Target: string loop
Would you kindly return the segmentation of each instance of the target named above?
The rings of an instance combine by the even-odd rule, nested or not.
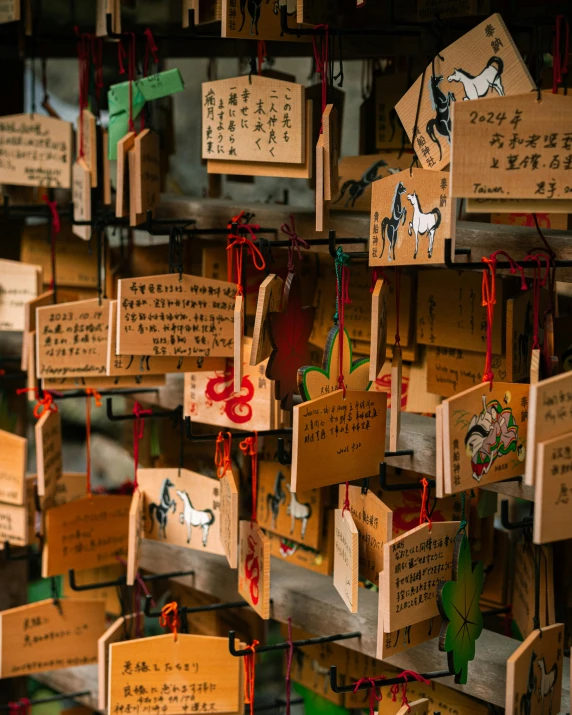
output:
[[[253,242],[256,238],[254,231],[261,228],[257,225],[244,224],[240,227],[249,231],[251,238],[243,235],[233,234],[229,235],[229,239],[227,248],[232,256],[233,250],[236,258],[237,286],[237,291],[236,295],[243,295],[242,277],[243,257],[243,246],[250,255],[254,266],[258,270],[264,270],[266,266],[264,258],[257,245]]]
[[[376,681],[381,678],[361,677],[354,686],[354,693],[358,692],[360,686],[364,683],[369,683],[370,686],[369,691],[369,715],[375,715],[375,703],[382,700],[382,695],[381,688],[378,693]],[[380,676],[384,679],[385,679],[385,676]]]
[[[134,467],[133,487],[134,491],[138,488],[138,483],[137,479],[139,458],[139,444],[144,434],[144,428],[145,422],[143,418],[144,415],[152,415],[152,409],[144,409],[136,400],[131,413],[136,417],[133,423],[133,445]]]
[[[45,390],[43,392],[43,398],[40,394],[38,388],[18,388],[15,394],[20,395],[29,392],[34,392],[37,401],[33,410],[33,414],[38,420],[46,411],[54,413],[59,411],[57,405],[54,401],[52,393]]]
[[[231,458],[232,436],[231,432],[227,431],[226,433],[220,431],[216,440],[214,461],[218,477],[222,478],[231,467]]]
[[[240,450],[247,456],[251,456],[252,488],[252,511],[251,522],[256,523],[257,521],[257,479],[258,457],[258,435],[256,431],[254,436],[245,438],[239,445]]]
[[[428,507],[430,488],[428,480],[424,477],[420,480],[422,487],[422,494],[420,514],[419,524],[428,523],[429,527],[429,533],[431,533],[432,525],[432,521],[430,517]]]
[[[306,240],[300,238],[297,234],[295,228],[295,222],[294,215],[290,214],[290,224],[284,223],[282,224],[280,230],[290,239],[291,244],[288,248],[288,265],[287,263],[288,272],[292,273],[295,269],[294,262],[294,253],[296,250],[300,261],[302,260],[301,247],[309,250],[310,246]]]
[[[244,683],[244,699],[245,703],[250,705],[250,711],[251,715],[254,715],[254,701],[255,679],[255,649],[259,644],[259,640],[253,640],[252,644],[246,646],[252,653],[244,656],[244,672],[245,676]]]
[[[177,603],[174,601],[167,604],[162,608],[159,620],[161,627],[169,629],[173,634],[175,643],[177,640],[177,635],[180,624],[180,617]]]

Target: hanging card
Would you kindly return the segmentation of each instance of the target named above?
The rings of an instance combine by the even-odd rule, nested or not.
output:
[[[49,378],[106,376],[107,343],[109,310],[109,300],[91,299],[42,307],[36,309],[37,376]]]
[[[324,197],[327,201],[331,201],[333,197],[337,195],[339,190],[339,175],[338,171],[339,153],[339,131],[337,110],[333,104],[327,104],[322,119],[322,123],[324,142]]]
[[[447,348],[427,346],[426,350],[427,360],[427,378],[426,385],[428,391],[445,397],[451,397],[470,388],[482,383],[483,371],[485,362],[483,353],[454,348]],[[506,358],[502,355],[492,354],[492,367],[496,380],[507,381],[507,371]]]
[[[25,328],[26,303],[35,298],[41,293],[42,279],[42,270],[40,266],[23,263],[16,261],[0,259],[0,331],[15,331],[22,332]]]
[[[57,482],[63,477],[62,454],[62,433],[60,412],[52,412],[46,409],[36,423],[34,428],[36,447],[37,487],[39,496],[44,497],[48,502],[53,501],[57,486]]]
[[[534,543],[540,544],[563,540],[572,538],[572,521],[570,517],[570,505],[572,501],[572,431],[563,435],[536,443],[534,526],[533,531]]]
[[[369,370],[369,379],[373,381],[377,378],[385,362],[386,356],[388,305],[389,287],[387,281],[382,279],[378,279],[373,290],[371,302],[372,306],[371,311],[371,340]]]
[[[359,560],[358,537],[358,531],[349,510],[335,509],[335,531],[334,554],[333,584],[351,613],[357,613],[358,607],[358,564]]]
[[[266,619],[270,618],[270,546],[268,538],[257,524],[253,522],[242,520],[239,525],[238,574],[238,592],[249,604],[261,618]]]
[[[533,486],[535,482],[535,467],[537,463],[536,450],[537,443],[565,435],[572,430],[572,371],[552,377],[530,386],[530,394],[528,408],[527,457],[525,479],[526,485]]]
[[[77,221],[90,221],[92,217],[91,210],[91,175],[85,159],[81,158],[73,163],[72,172],[72,200],[74,212],[74,219]],[[91,225],[82,225],[74,223],[72,227],[72,231],[75,235],[84,240],[89,240],[92,235],[92,229]]]
[[[443,431],[443,405],[437,405],[435,414],[436,442],[435,454],[436,458],[435,491],[436,499],[442,499],[445,495],[444,468],[444,454]]]
[[[383,623],[383,602],[381,598],[378,601],[378,614],[377,647],[376,655],[377,659],[384,660],[391,656],[405,651],[439,636],[441,622],[441,618],[437,616],[418,622],[392,632],[386,632]]]
[[[49,538],[43,550],[42,571],[42,578],[64,574],[70,569],[83,569],[117,563],[117,557],[127,557],[130,496],[90,495],[69,503],[49,509],[46,516],[46,532]]]
[[[0,502],[15,505],[23,505],[25,501],[25,480],[27,456],[27,439],[0,429],[0,453],[1,457],[0,468]]]
[[[140,183],[136,165],[137,159],[134,147],[129,150],[127,158],[128,164],[129,199],[129,225],[133,227],[137,226],[144,222],[146,217],[144,214],[138,212],[137,207],[137,197],[140,187]]]
[[[551,713],[558,713],[561,709],[563,671],[564,629],[564,624],[554,624],[532,632],[517,648],[507,661],[506,699],[505,708],[506,715],[542,715],[546,712]]]
[[[323,505],[324,500],[322,492],[318,489],[293,493],[290,484],[290,468],[273,461],[260,461],[258,467],[258,524],[265,530],[299,543],[309,548],[318,549],[321,541]]]
[[[480,701],[446,685],[440,684],[440,680],[431,680],[428,684],[411,680],[407,684],[407,696],[410,702],[415,698],[427,698],[430,704],[429,712],[439,712],[443,715],[488,715],[490,704]],[[399,698],[397,703],[393,702],[391,696],[384,693],[384,698],[379,702],[378,715],[396,715],[399,705]],[[397,672],[393,670],[391,674],[394,678]],[[374,674],[378,674],[378,668]]]
[[[202,83],[202,159],[218,159],[301,164],[305,157],[305,101],[303,85],[257,75],[246,75],[238,77]]]
[[[135,188],[134,202],[136,214],[146,214],[147,210],[153,211],[159,203],[160,197],[160,160],[159,137],[155,132],[147,128],[142,131],[134,139],[135,174],[134,178]]]
[[[23,546],[28,543],[27,516],[27,507],[1,503],[0,501],[0,551],[3,549],[6,541],[15,546]]]
[[[116,177],[116,205],[115,209],[116,217],[124,217],[128,215],[130,206],[129,163],[128,157],[129,151],[133,149],[135,137],[135,132],[128,132],[121,136],[116,144],[116,156],[109,159],[117,158]],[[112,150],[110,144],[110,155]]]
[[[0,122],[0,151],[4,159],[0,170],[0,184],[27,186],[40,186],[44,188],[56,188],[69,189],[71,185],[72,123],[42,115],[17,114],[19,115],[2,116]]]
[[[480,99],[497,95],[513,95],[531,91],[535,85],[500,15],[494,14],[442,51],[434,59],[434,77],[431,63],[409,89],[395,108],[411,141],[415,126],[418,128],[413,147],[423,168],[438,170],[446,166],[451,160],[452,114],[454,106],[464,105],[464,100]]]
[[[298,386],[300,394],[304,400],[310,400],[340,389],[338,380],[340,371],[339,339],[340,335],[339,325],[335,324],[331,329],[325,344],[321,368],[313,366],[306,366],[298,369]],[[366,391],[370,388],[371,382],[369,375],[369,362],[367,358],[354,361],[352,346],[347,330],[344,330],[343,361],[343,373],[345,387],[350,390]]]
[[[74,571],[76,585],[80,586],[115,581],[125,576],[125,565],[118,561],[116,563],[92,569]],[[121,596],[118,589],[113,585],[109,586],[89,588],[89,597],[100,600],[104,602],[106,614],[118,615],[122,613]],[[62,596],[67,599],[81,599],[86,597],[86,591],[77,591],[71,588],[69,582],[69,578],[62,578]]]
[[[125,640],[129,640],[129,634],[133,629],[134,621],[139,618],[143,624],[143,613],[137,614],[129,614],[122,616],[115,620],[98,640],[98,676],[97,680],[98,684],[98,708],[100,711],[107,712],[109,662],[110,644],[120,642]]]
[[[295,492],[372,476],[379,472],[379,462],[384,460],[386,423],[386,394],[378,392],[347,391],[345,399],[341,390],[337,391],[295,406],[293,412],[292,490]]]
[[[234,392],[241,393],[242,381],[244,372],[243,363],[243,358],[244,348],[243,344],[244,326],[244,297],[236,294],[235,301],[233,323],[234,327],[233,360],[234,378],[233,376]]]
[[[82,113],[78,116],[77,123],[78,128],[76,133],[77,151],[80,152],[80,147],[84,149],[82,158],[90,174],[90,184],[91,188],[96,188],[98,184],[98,163],[97,158],[98,154],[97,139],[97,127],[96,118],[92,112],[85,108]],[[79,124],[83,122],[83,129]]]
[[[512,593],[509,597],[512,607],[513,620],[524,639],[534,631],[535,595],[535,560],[534,548],[530,541],[523,540],[515,544],[513,555],[514,569],[512,588]],[[541,561],[539,599],[539,619],[541,628],[555,621],[555,610],[553,554],[551,545],[541,546],[540,557]]]
[[[142,693],[151,710],[159,709],[166,715],[179,715],[183,712],[239,713],[243,711],[242,663],[240,658],[233,657],[228,650],[228,638],[222,638],[178,633],[176,639],[172,633],[111,644],[109,648],[109,689],[108,712],[135,712],[140,710]]]
[[[383,603],[383,625],[388,633],[439,615],[437,603],[437,585],[452,578],[452,565],[455,538],[459,529],[459,522],[433,522],[432,525],[425,523],[389,542],[384,545],[384,569],[380,576],[380,599]]]
[[[10,678],[34,673],[97,663],[97,640],[105,630],[104,602],[97,600],[88,599],[80,600],[59,600],[57,603],[50,599],[0,612],[0,635],[1,639],[0,670],[0,678]]]
[[[220,480],[220,538],[223,551],[231,568],[237,568],[238,564],[238,526],[239,500],[237,483],[232,470],[228,468]]]
[[[223,554],[220,532],[220,488],[219,481],[186,469],[162,468],[158,469],[139,469],[137,475],[139,489],[143,495],[144,507],[144,538],[194,549],[207,553]]]
[[[268,331],[267,317],[269,313],[279,311],[281,306],[284,281],[277,274],[269,274],[261,284],[259,288],[250,359],[250,365],[255,366],[270,356],[272,351],[272,347]]]
[[[529,385],[499,382],[495,380],[491,389],[488,382],[469,389],[443,402],[444,481],[446,494],[457,493],[484,484],[488,484],[523,475],[525,467],[525,459],[532,459],[527,453],[531,441],[526,436],[529,409]]]
[[[421,265],[434,263],[441,264],[445,263],[444,240],[454,238],[456,213],[453,209],[455,202],[449,198],[449,172],[428,172],[421,169],[408,169],[373,183],[370,217],[370,248],[369,265]]]
[[[136,580],[139,566],[140,549],[144,523],[144,498],[142,493],[138,487],[134,492],[132,498],[129,513],[128,539],[127,556],[126,583],[129,586],[133,586]]]
[[[349,486],[348,492],[350,505],[349,510],[359,535],[359,574],[378,586],[379,572],[383,570],[383,548],[385,543],[392,539],[392,511],[370,489],[364,493],[361,487]],[[343,508],[346,487],[340,484],[339,491],[339,507]]]
[[[232,37],[249,40],[298,41],[307,39],[285,34],[281,31],[280,8],[283,4],[287,6],[290,26],[296,27],[296,21],[291,17],[296,15],[296,0],[277,0],[273,6],[261,4],[257,6],[245,4],[240,6],[240,15],[232,0],[221,0],[222,7],[221,12],[222,25],[221,32],[221,37]]]
[[[231,357],[233,353],[233,321],[235,285],[222,281],[217,281],[184,274],[180,277],[178,273],[118,280],[118,327],[117,348],[119,354],[194,357]]]
[[[391,393],[390,425],[389,446],[390,451],[396,451],[398,447],[401,423],[402,385],[402,354],[400,346],[396,344],[393,348],[393,353],[391,369],[391,385],[390,389]]]
[[[569,118],[572,107],[572,98],[564,95],[543,93],[540,102],[535,94],[524,87],[519,96],[488,98],[475,105],[457,104],[452,112],[455,129],[453,136],[451,174],[451,196],[477,198],[491,196],[495,198],[526,199],[569,199],[572,190],[569,173],[572,163],[571,155],[572,143]]]

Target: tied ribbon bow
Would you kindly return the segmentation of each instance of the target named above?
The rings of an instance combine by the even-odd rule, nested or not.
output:
[[[58,407],[54,402],[52,393],[47,391],[43,391],[43,397],[41,397],[38,388],[19,388],[16,392],[17,396],[29,392],[34,392],[37,401],[32,414],[38,419],[46,412],[51,412],[53,413],[58,412]]]
[[[291,244],[288,248],[288,265],[287,263],[288,272],[294,272],[294,251],[297,251],[298,257],[300,261],[302,260],[301,247],[307,249],[311,248],[308,242],[298,236],[295,229],[295,222],[294,215],[290,214],[290,224],[284,223],[282,224],[280,230],[290,239]]]
[[[258,434],[255,432],[254,436],[245,438],[239,445],[239,447],[244,454],[251,457],[252,487],[252,511],[251,522],[256,523],[257,521],[257,477],[258,455]]]
[[[429,515],[428,505],[429,495],[429,481],[424,477],[420,480],[422,487],[422,496],[420,514],[419,524],[421,525],[425,523],[429,523],[429,532],[431,532],[432,525],[432,521]]]
[[[404,670],[396,677],[405,679],[404,680],[403,684],[396,684],[390,687],[390,691],[392,695],[392,701],[396,703],[396,698],[400,688],[401,688],[401,706],[407,706],[410,711],[409,702],[407,698],[407,686],[409,679],[413,679],[428,685],[432,684],[417,672],[409,670]]]
[[[217,474],[219,478],[223,478],[227,471],[231,469],[231,458],[232,436],[231,432],[226,432],[220,431],[216,439],[214,463],[217,470]]]
[[[143,437],[144,431],[144,415],[152,415],[152,409],[143,409],[141,405],[136,401],[135,401],[132,412],[135,417],[133,425],[133,445],[134,469],[133,490],[137,489],[138,484],[137,479],[139,456],[139,445],[140,441]]]
[[[171,602],[162,607],[160,618],[160,623],[161,627],[170,629],[169,630],[173,633],[175,642],[177,642],[177,634],[180,623],[180,619],[178,611],[178,606],[176,602]]]
[[[262,270],[266,267],[266,263],[262,254],[252,239],[257,240],[254,231],[259,229],[258,225],[243,224],[241,228],[246,229],[252,238],[242,235],[230,234],[227,249],[232,253],[234,248],[236,259],[237,295],[243,295],[242,277],[243,255],[243,248],[244,246],[252,258],[254,267],[258,270]]]
[[[355,684],[354,689],[354,693],[358,692],[362,684],[369,683],[370,687],[369,700],[369,715],[375,715],[375,702],[378,702],[382,700],[382,696],[381,689],[378,694],[376,680],[385,679],[385,676],[380,676],[376,678],[366,677],[360,678]]]
[[[56,234],[60,233],[61,229],[61,223],[59,214],[58,209],[58,205],[57,201],[50,201],[48,196],[45,193],[42,197],[42,199],[47,205],[50,211],[51,217],[52,229]]]
[[[245,655],[244,658],[244,672],[245,676],[244,693],[244,699],[246,704],[250,704],[250,711],[251,715],[254,715],[254,699],[255,677],[255,649],[259,644],[259,640],[254,640],[252,644],[246,646],[247,649],[251,650],[251,654]]]
[[[26,698],[22,698],[16,702],[9,702],[8,705],[9,715],[26,715],[30,712],[31,704],[30,700]]]

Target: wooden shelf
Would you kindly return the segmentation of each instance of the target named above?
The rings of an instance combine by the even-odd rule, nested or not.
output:
[[[98,688],[98,669],[97,665],[87,665],[34,674],[30,677],[60,693],[68,693],[85,691],[89,690],[92,695],[79,698],[76,701],[96,711],[98,707],[98,700],[97,696]]]

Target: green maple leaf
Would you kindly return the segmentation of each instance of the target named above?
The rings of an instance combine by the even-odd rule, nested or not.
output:
[[[468,664],[475,656],[475,644],[483,629],[483,619],[479,604],[484,582],[484,569],[482,561],[472,563],[469,542],[465,534],[458,534],[456,540],[453,561],[453,580],[442,583],[438,589],[437,600],[440,612],[444,620],[441,629],[439,644],[440,649],[448,653],[449,668],[455,673],[455,683],[467,684]]]

